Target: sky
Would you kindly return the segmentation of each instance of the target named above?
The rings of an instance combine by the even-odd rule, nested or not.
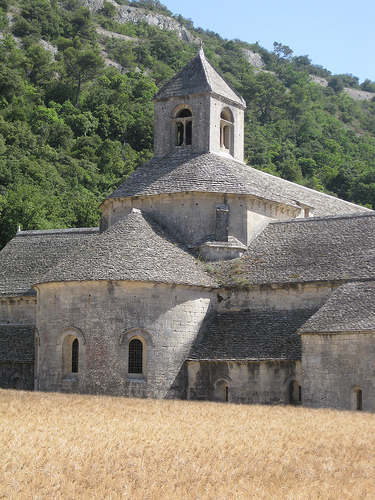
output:
[[[360,83],[367,79],[375,81],[375,0],[339,0],[178,0],[160,0],[174,14],[180,14],[185,18],[191,18],[195,26],[212,31],[229,40],[238,38],[249,43],[257,43],[271,52],[275,41],[288,46],[293,50],[293,55],[308,55],[313,64],[321,65],[334,74],[351,74],[359,78]]]

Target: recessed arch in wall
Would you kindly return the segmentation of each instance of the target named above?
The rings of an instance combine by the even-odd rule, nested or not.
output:
[[[289,383],[288,388],[288,400],[289,404],[297,405],[302,403],[302,387],[299,381],[294,379]]]
[[[63,378],[71,378],[76,379],[82,367],[83,361],[83,349],[86,343],[85,337],[82,331],[76,327],[67,327],[62,331],[57,340],[58,348],[58,355],[61,360],[61,370]]]
[[[84,335],[82,331],[78,328],[73,326],[68,326],[70,327],[65,328],[60,334],[57,340],[57,344],[60,345],[62,344],[64,338],[68,335],[74,335],[79,340],[81,344],[85,345],[86,344],[86,340]]]
[[[286,395],[285,402],[289,404],[302,404],[302,382],[301,384],[302,376],[300,370],[297,370],[293,373],[284,379],[284,384]]]
[[[353,385],[350,390],[350,396],[351,410],[362,410],[363,408],[363,393],[362,388],[358,385]]]
[[[150,349],[153,347],[153,341],[150,333],[143,329],[135,328],[124,333],[119,340],[119,345],[124,347],[123,355],[126,366],[127,379],[147,379],[147,362]]]
[[[228,402],[229,400],[229,392],[230,378],[228,377],[221,377],[215,381],[214,384],[214,397],[215,401],[222,402]]]
[[[9,378],[8,385],[10,389],[20,390],[24,389],[25,385],[25,380],[23,374],[19,372],[13,372]]]

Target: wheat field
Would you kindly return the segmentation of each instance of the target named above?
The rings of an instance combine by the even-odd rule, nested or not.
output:
[[[375,415],[359,412],[343,412],[327,410],[314,410],[297,407],[236,405],[204,402],[162,401],[0,390],[0,498],[21,499],[226,499],[316,499],[375,498]]]

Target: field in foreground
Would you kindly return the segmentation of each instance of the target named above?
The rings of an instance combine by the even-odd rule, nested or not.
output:
[[[171,499],[215,499],[256,498],[279,499],[375,498],[375,415],[369,414],[286,407],[246,406],[212,403],[142,400],[91,396],[33,393],[0,390],[0,498],[23,499]]]

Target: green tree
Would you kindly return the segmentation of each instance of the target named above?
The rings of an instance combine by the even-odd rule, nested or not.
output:
[[[52,56],[50,52],[44,49],[39,45],[33,44],[27,48],[23,65],[26,74],[30,80],[31,83],[35,84],[45,82],[53,76],[55,69],[54,65],[52,62]]]
[[[117,14],[117,10],[115,6],[112,3],[105,0],[102,8],[100,11],[103,15],[111,19],[113,19]]]
[[[333,76],[328,83],[328,87],[332,88],[333,89],[335,93],[337,93],[341,92],[344,88],[344,83],[340,77],[338,76]]]
[[[286,60],[290,58],[293,53],[293,50],[288,46],[275,41],[273,44],[274,50],[272,51],[276,54],[277,58],[276,63],[276,69],[279,65],[280,60]]]
[[[76,94],[74,107],[77,107],[81,90],[82,84],[87,81],[91,80],[97,76],[104,65],[99,48],[77,49],[73,47],[70,47],[63,51],[63,58],[68,75],[76,79]]]
[[[269,73],[261,72],[249,81],[249,87],[246,92],[245,99],[255,111],[256,115],[263,126],[278,116],[283,112],[282,107],[282,103],[284,99],[286,88],[280,83],[279,83],[276,77]]]

